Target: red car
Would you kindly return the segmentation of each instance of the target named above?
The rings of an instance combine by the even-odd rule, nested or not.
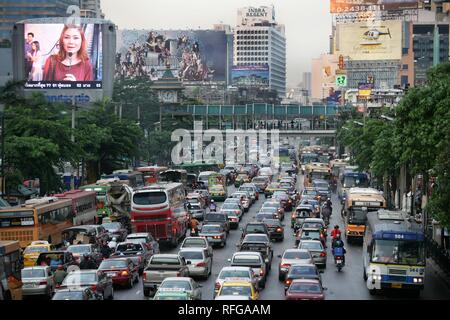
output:
[[[130,258],[114,258],[112,259],[103,260],[98,269],[98,271],[103,273],[112,278],[113,284],[118,285],[125,286],[132,289],[133,284],[139,282],[139,273],[138,266],[134,264]]]
[[[324,291],[327,288],[323,288],[319,280],[313,279],[296,279],[295,281],[294,279],[286,292],[286,297],[285,295],[286,300],[325,300],[325,296]]]

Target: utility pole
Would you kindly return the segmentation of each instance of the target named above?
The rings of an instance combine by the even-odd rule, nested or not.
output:
[[[5,132],[4,127],[5,129],[4,112],[4,108],[5,108],[4,104],[0,103],[0,107],[1,125],[1,175],[2,179],[1,190],[1,198],[4,199],[5,197],[6,183],[4,166],[5,156],[5,150],[4,146],[5,142]]]

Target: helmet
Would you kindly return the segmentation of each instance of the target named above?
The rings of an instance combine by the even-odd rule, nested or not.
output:
[[[112,240],[113,242],[117,242],[117,238],[115,237],[113,237]]]
[[[212,199],[211,202],[212,203],[216,202]]]
[[[339,229],[339,226],[337,225],[336,224],[334,228],[336,229]]]

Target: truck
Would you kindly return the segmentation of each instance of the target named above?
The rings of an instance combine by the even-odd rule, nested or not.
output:
[[[184,258],[177,254],[156,254],[151,257],[146,268],[143,273],[143,290],[144,296],[148,297],[154,295],[164,279],[170,277],[189,277],[189,272],[188,265],[191,263],[186,261]]]
[[[0,241],[0,300],[8,300],[12,299],[16,300],[20,300],[20,295],[21,290],[19,285],[15,286],[14,287],[15,283],[11,282],[9,277],[14,277],[16,283],[19,283],[21,279],[21,268],[22,270],[21,252],[20,254],[21,249],[19,241]]]

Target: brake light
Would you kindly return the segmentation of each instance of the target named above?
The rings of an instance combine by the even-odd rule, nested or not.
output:
[[[287,285],[290,285],[292,282],[293,281],[289,279],[285,281],[286,286]]]
[[[277,232],[281,232],[284,230],[281,228],[277,228],[276,230]]]
[[[326,253],[325,252],[321,252],[320,255],[321,257],[325,257],[326,255]]]
[[[47,281],[41,281],[40,280],[39,285],[47,285]]]
[[[97,291],[97,285],[91,285],[91,287],[90,287],[93,291]]]
[[[205,267],[206,265],[206,263],[204,262],[199,262],[201,263],[197,263],[196,266],[199,267]]]
[[[129,272],[127,271],[122,271],[121,274],[121,276],[128,276],[129,274]]]
[[[147,276],[145,272],[143,274],[143,281],[146,281],[147,280]]]
[[[283,263],[285,264],[281,264],[280,267],[284,267],[288,268],[292,265],[291,264]]]

